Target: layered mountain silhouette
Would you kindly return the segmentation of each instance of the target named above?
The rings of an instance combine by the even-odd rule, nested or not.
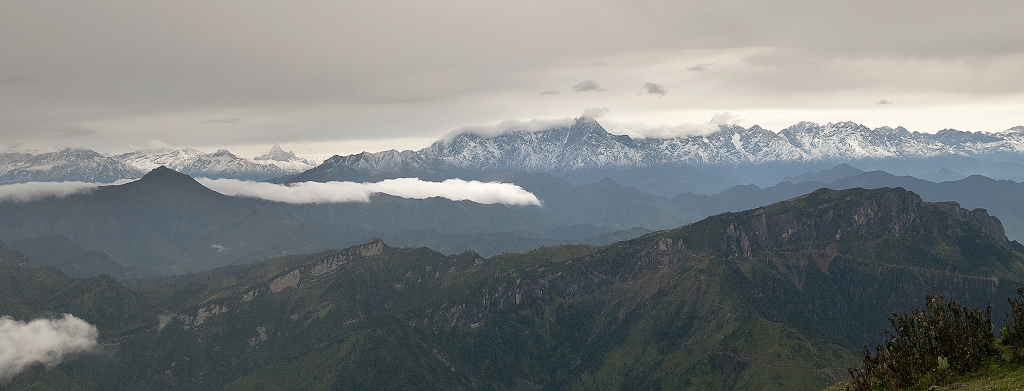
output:
[[[966,210],[951,202],[929,203],[899,187],[878,189],[820,190],[783,202],[741,212],[713,216],[689,225],[601,247],[580,245],[546,247],[524,254],[508,254],[486,258],[472,252],[448,256],[423,248],[393,248],[377,238],[347,249],[274,259],[251,266],[222,269],[196,275],[133,283],[131,291],[108,279],[72,280],[0,249],[0,266],[17,270],[19,284],[43,297],[67,297],[73,285],[77,296],[103,291],[116,306],[84,311],[88,303],[62,299],[34,301],[15,294],[6,306],[24,315],[47,310],[69,311],[101,326],[102,353],[83,356],[47,371],[40,367],[17,376],[8,387],[114,389],[137,388],[184,389],[319,388],[346,389],[466,389],[495,388],[594,389],[820,389],[839,380],[859,359],[861,347],[880,342],[888,313],[915,308],[932,289],[971,306],[1003,301],[1023,282],[1024,247],[1004,237],[999,221],[982,210]]]
[[[648,230],[618,232],[617,228],[578,222],[552,219],[520,208],[435,198],[419,200],[377,194],[367,203],[289,205],[250,198],[229,197],[208,189],[188,176],[160,166],[136,181],[121,185],[100,187],[94,191],[75,194],[62,198],[44,198],[30,202],[0,202],[0,236],[22,251],[33,253],[42,262],[59,267],[73,275],[111,274],[121,276],[190,273],[225,265],[248,263],[275,256],[349,246],[373,237],[385,237],[397,244],[429,246],[451,254],[473,248],[490,255],[511,251],[524,251],[545,245],[586,242],[600,244],[623,239]],[[87,265],[70,262],[56,249],[69,246],[94,252],[98,262],[107,257],[123,267],[106,264]]]
[[[362,240],[363,232],[354,233],[344,227],[331,227],[313,223],[300,223],[283,218],[278,214],[249,200],[224,196],[203,186],[190,177],[160,166],[138,180],[123,185],[101,187],[93,192],[73,195],[59,199],[46,199],[34,202],[0,204],[0,237],[10,240],[61,235],[87,248],[103,252],[122,265],[133,267],[146,274],[170,274],[199,271],[226,264],[249,262],[290,251],[310,251],[339,244],[345,245]]]
[[[664,139],[653,138],[637,139],[609,133],[594,119],[580,118],[563,125],[540,131],[510,130],[501,134],[484,136],[469,131],[458,134],[417,151],[388,151],[332,157],[319,166],[294,177],[289,181],[375,181],[388,178],[415,177],[434,179],[477,176],[497,172],[547,173],[577,183],[594,182],[606,177],[653,194],[670,196],[685,192],[712,194],[738,184],[753,183],[763,186],[773,185],[783,178],[844,163],[852,163],[869,168],[932,179],[948,179],[959,170],[1002,179],[1022,180],[1021,169],[1024,162],[1024,127],[1016,127],[1000,133],[966,132],[946,129],[935,134],[911,132],[901,127],[870,128],[850,122],[821,125],[803,121],[777,133],[759,127],[721,126],[719,131],[707,135]]]
[[[293,153],[286,151],[275,145],[268,153],[252,159],[237,156],[226,150],[206,153],[191,148],[179,149],[152,149],[135,151],[114,156],[107,156],[91,150],[66,148],[55,152],[38,153],[22,152],[0,152],[0,185],[13,183],[74,181],[97,183],[110,183],[125,179],[136,179],[155,168],[163,166],[197,177],[220,178],[231,178],[245,180],[260,180],[295,175],[316,166],[316,161],[296,157]]]
[[[1024,180],[1024,126],[993,133],[969,132],[947,129],[934,134],[913,132],[900,127],[871,128],[851,122],[821,124],[802,122],[776,132],[755,125],[748,128],[725,124],[712,134],[671,138],[634,138],[609,133],[594,119],[581,118],[540,130],[512,128],[500,133],[463,130],[417,151],[386,151],[333,157],[322,163],[301,158],[276,146],[267,153],[250,160],[222,150],[209,154],[192,149],[159,149],[135,151],[115,156],[103,156],[93,151],[67,149],[52,153],[0,153],[0,184],[40,181],[77,181],[109,183],[119,179],[134,179],[161,165],[197,177],[264,180],[276,183],[342,181],[369,182],[402,177],[417,177],[428,181],[452,178],[473,179],[501,173],[545,173],[576,184],[589,184],[607,178],[647,193],[668,197],[683,193],[714,194],[740,184],[773,185],[784,179],[846,163],[868,170],[878,170],[935,181],[956,180],[976,173],[995,179]]]
[[[369,203],[285,204],[249,198],[228,197],[206,188],[188,176],[160,167],[138,181],[57,199],[49,198],[26,203],[0,202],[0,236],[10,246],[33,255],[38,261],[53,265],[74,276],[105,274],[120,276],[190,273],[225,265],[249,263],[277,255],[308,252],[347,246],[378,236],[400,246],[426,246],[451,255],[470,249],[487,256],[510,252],[523,252],[540,246],[567,243],[605,244],[656,230],[679,226],[719,213],[742,210],[799,196],[820,188],[901,187],[915,191],[928,201],[956,201],[969,208],[984,208],[1002,219],[1009,238],[1024,241],[1024,185],[1018,182],[993,180],[979,176],[939,183],[880,172],[864,172],[846,165],[800,177],[810,180],[798,183],[784,182],[773,187],[740,186],[712,196],[689,193],[667,198],[625,187],[609,179],[579,186],[547,174],[491,174],[481,179],[515,183],[539,197],[545,206],[511,207],[437,198],[418,200],[375,194]],[[74,248],[93,254],[73,261],[66,254]]]

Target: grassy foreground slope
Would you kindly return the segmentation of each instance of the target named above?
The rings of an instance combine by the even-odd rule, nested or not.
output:
[[[1021,245],[1006,240],[998,220],[981,210],[967,211],[952,203],[923,203],[917,195],[901,189],[821,191],[754,210],[714,216],[694,224],[606,246],[557,246],[485,259],[472,252],[448,256],[423,248],[393,248],[376,239],[348,249],[275,259],[252,266],[137,284],[123,295],[144,297],[144,309],[117,323],[99,314],[82,314],[82,318],[101,325],[104,352],[65,363],[49,371],[28,371],[1,388],[14,389],[325,389],[787,389],[821,389],[846,377],[846,368],[856,364],[862,346],[879,343],[887,314],[912,308],[933,288],[970,305],[1006,299],[1019,284],[1024,266]]]

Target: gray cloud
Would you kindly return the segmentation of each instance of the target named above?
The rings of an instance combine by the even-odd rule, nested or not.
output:
[[[0,185],[0,204],[7,202],[29,202],[44,198],[63,198],[75,194],[91,192],[100,186],[121,184],[129,182],[129,180],[121,180],[114,183],[108,184],[81,182],[32,182],[4,185]]]
[[[705,135],[713,133],[720,130],[719,125],[711,123],[697,124],[661,125],[654,125],[638,123],[619,123],[608,121],[602,121],[602,124],[609,133],[616,134],[627,135],[634,139],[641,138],[669,139],[674,138]]]
[[[606,108],[589,108],[584,110],[580,116],[580,118],[596,119],[604,116],[611,111]]]
[[[556,95],[560,94],[560,92],[556,90],[549,90],[547,91],[541,92],[540,95]]]
[[[0,87],[5,86],[14,86],[32,84],[40,82],[40,80],[35,78],[14,76],[9,76],[0,78]]]
[[[232,117],[233,118],[212,119],[209,119],[198,121],[202,124],[232,124],[244,121],[244,120],[240,118],[236,118]]]
[[[737,123],[741,119],[734,115],[728,112],[718,112],[713,115],[711,120],[709,123],[717,125],[729,125]]]
[[[882,99],[874,103],[877,105],[888,105],[893,103],[893,102],[886,99]]]
[[[445,143],[449,142],[457,136],[464,133],[470,133],[485,137],[494,137],[511,132],[535,132],[543,130],[572,126],[575,121],[571,118],[563,118],[559,119],[534,119],[529,121],[511,120],[504,120],[493,126],[463,126],[449,130],[441,138]]]
[[[703,64],[699,64],[692,66],[686,68],[687,70],[697,72],[703,72],[707,70],[709,66],[714,65],[716,65],[713,63],[701,63]]]
[[[457,179],[450,179],[440,182],[423,181],[417,178],[406,178],[390,179],[374,183],[336,182],[308,182],[286,185],[228,179],[215,179],[199,178],[199,182],[208,188],[226,195],[258,198],[278,202],[298,204],[321,203],[370,202],[369,196],[374,193],[382,193],[404,198],[421,199],[439,197],[457,201],[466,200],[483,204],[528,205],[541,205],[541,201],[533,194],[516,185],[507,183],[468,181]]]
[[[664,96],[667,92],[664,86],[656,83],[647,82],[643,86],[647,94],[658,95]]]
[[[598,91],[602,91],[602,89],[598,83],[593,80],[584,80],[574,85],[572,88],[574,92]]]
[[[97,131],[86,127],[75,125],[68,125],[64,126],[41,127],[40,130],[53,134],[56,138],[68,138],[83,137],[93,135],[97,133]]]
[[[851,108],[881,96],[921,96],[954,104],[981,97],[1000,104],[1024,92],[1024,40],[1020,39],[1018,15],[1024,14],[1023,2],[991,1],[964,6],[961,2],[914,0],[887,3],[727,0],[716,2],[645,1],[641,7],[623,0],[595,0],[583,8],[574,3],[527,0],[515,2],[479,2],[460,0],[409,3],[397,14],[386,3],[301,0],[286,5],[255,7],[244,1],[166,3],[113,0],[97,3],[12,2],[0,16],[0,36],[5,37],[0,66],[0,118],[18,126],[0,126],[5,142],[24,142],[32,148],[68,143],[108,150],[159,139],[181,146],[229,147],[259,143],[433,137],[456,126],[530,115],[564,117],[592,104],[613,107],[614,91],[630,95],[645,79],[686,86],[644,110],[669,112],[668,105],[705,110],[723,107],[778,109],[818,109],[827,102],[836,109]],[[565,94],[556,101],[537,103],[537,92],[578,82],[581,74],[601,81],[609,94]],[[81,124],[99,134],[69,141],[33,130],[55,124]],[[196,118],[225,118],[244,117],[246,126],[223,126],[214,134]],[[689,71],[708,71],[695,81]],[[518,26],[516,34],[508,34],[508,25]]]
[[[95,326],[70,314],[63,314],[61,318],[49,319],[36,319],[26,322],[16,320],[9,316],[0,316],[0,382],[8,381],[29,366],[42,363],[48,367],[56,366],[69,355],[93,350],[98,347],[97,341],[99,334]]]

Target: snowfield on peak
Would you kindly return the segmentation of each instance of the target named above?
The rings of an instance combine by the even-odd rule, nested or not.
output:
[[[283,151],[280,147],[275,145],[270,152],[252,159],[237,156],[226,150],[221,150],[211,153],[206,153],[190,148],[174,150],[166,149],[137,151],[115,156],[114,158],[145,172],[161,166],[196,177],[245,179],[250,180],[261,180],[296,174],[314,167],[311,161],[296,157],[293,153]]]
[[[156,149],[135,151],[114,156],[105,156],[92,150],[67,148],[56,152],[40,153],[9,152],[0,154],[0,184],[35,182],[57,182],[72,181],[108,183],[121,179],[135,179],[156,168],[162,166],[196,177],[221,178],[230,178],[246,180],[263,180],[294,175],[315,167],[317,162],[297,157],[293,153],[283,151],[279,146],[275,146],[267,154],[251,159],[237,156],[226,150],[207,153],[192,148],[178,149]]]
[[[580,118],[573,123],[542,130],[531,129],[526,122],[522,130],[505,130],[486,135],[471,129],[456,135],[450,135],[419,151],[388,151],[332,157],[312,171],[343,173],[351,175],[395,175],[418,171],[431,172],[450,170],[555,172],[587,169],[632,168],[684,165],[689,166],[817,162],[841,162],[889,159],[920,159],[947,156],[976,156],[1000,153],[1024,153],[1024,127],[1016,127],[1000,133],[967,132],[955,130],[944,130],[935,134],[911,132],[903,128],[882,127],[873,129],[853,122],[830,123],[825,125],[802,121],[777,133],[755,125],[749,128],[732,125],[720,125],[718,131],[706,135],[668,138],[633,138],[609,133],[594,119]],[[314,173],[304,173],[301,177],[315,177]]]

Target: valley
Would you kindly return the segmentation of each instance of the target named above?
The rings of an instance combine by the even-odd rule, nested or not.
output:
[[[471,251],[449,256],[424,248],[396,248],[376,239],[346,249],[278,258],[247,266],[234,266],[196,274],[119,283],[105,276],[73,280],[7,249],[2,262],[14,284],[34,286],[33,295],[8,293],[7,311],[27,316],[69,311],[100,327],[101,353],[86,354],[47,371],[40,367],[16,377],[6,388],[65,388],[75,384],[91,384],[90,388],[119,389],[130,384],[147,388],[250,388],[256,385],[308,388],[501,388],[588,389],[599,384],[613,388],[732,389],[820,389],[846,377],[844,369],[857,363],[859,347],[879,342],[887,312],[908,310],[933,288],[975,306],[1004,299],[1023,283],[1024,247],[1005,238],[999,221],[980,210],[968,211],[953,203],[928,203],[906,189],[822,190],[757,209],[718,215],[681,227],[599,247],[584,245],[547,246],[527,253],[483,257]]]

